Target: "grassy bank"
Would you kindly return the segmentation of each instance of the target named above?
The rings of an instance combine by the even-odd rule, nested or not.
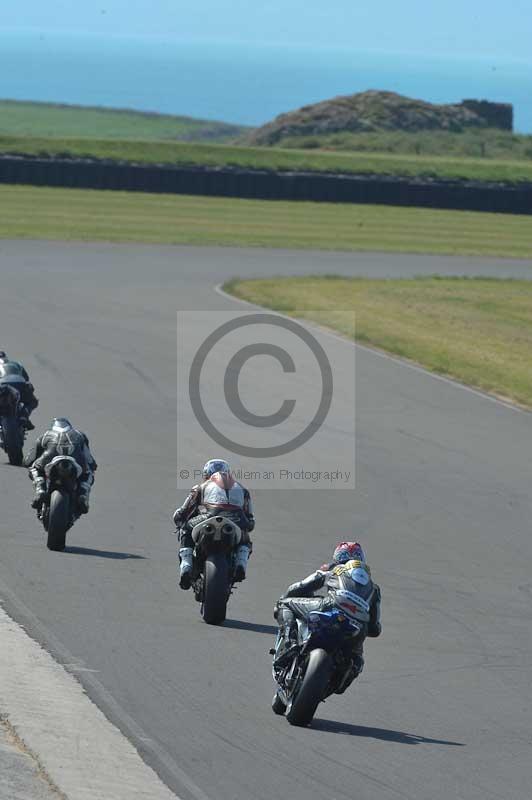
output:
[[[247,129],[243,126],[233,125],[222,122],[197,119],[188,117],[100,107],[89,107],[61,104],[0,100],[0,135],[61,138],[70,137],[152,140],[176,139],[222,141],[241,135]]]
[[[441,156],[456,158],[476,158],[519,161],[532,161],[532,136],[516,134],[506,131],[491,129],[470,129],[460,132],[437,130],[428,130],[415,132],[399,131],[377,131],[369,133],[342,132],[302,137],[284,137],[279,146],[309,149],[320,148],[335,151],[378,152],[408,155]]]
[[[322,150],[256,147],[164,141],[144,141],[124,139],[14,136],[0,135],[0,154],[16,153],[29,155],[62,156],[119,160],[128,162],[182,165],[224,166],[266,170],[324,172],[355,174],[383,174],[397,176],[423,176],[439,178],[513,182],[532,181],[532,159],[524,160],[454,157],[392,153],[354,152],[330,152]]]
[[[103,191],[0,185],[0,238],[34,238],[250,246],[331,250],[361,250],[532,258],[532,226],[530,216],[525,216],[361,205],[293,202],[280,202]]]
[[[532,407],[532,371],[530,367],[530,354],[532,350],[532,282],[524,281],[453,278],[424,278],[412,280],[378,280],[331,278],[288,278],[279,280],[231,281],[225,288],[240,298],[289,314],[327,324],[344,335],[352,336],[351,315],[340,310],[356,310],[356,339],[418,362],[428,369]]]

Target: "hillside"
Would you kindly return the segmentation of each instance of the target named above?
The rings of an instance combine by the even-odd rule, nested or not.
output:
[[[0,135],[11,136],[56,137],[86,137],[106,139],[168,140],[225,142],[247,133],[248,128],[223,122],[132,110],[49,103],[0,100]]]
[[[269,123],[250,132],[246,137],[247,143],[257,145],[273,145],[282,143],[284,139],[297,137],[320,136],[341,132],[350,132],[354,133],[387,131],[404,132],[436,131],[462,132],[472,129],[497,128],[511,132],[513,124],[513,110],[511,105],[490,103],[485,101],[465,100],[458,104],[438,105],[402,96],[392,92],[370,90],[362,93],[337,97],[281,115]]]

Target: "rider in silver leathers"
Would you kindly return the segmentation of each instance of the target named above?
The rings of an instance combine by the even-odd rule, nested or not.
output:
[[[43,435],[38,438],[24,460],[25,465],[29,470],[29,475],[34,485],[35,494],[31,506],[39,510],[46,493],[45,467],[57,456],[70,456],[76,461],[82,471],[78,483],[78,511],[83,514],[88,512],[90,491],[94,481],[94,472],[98,468],[89,446],[89,441],[86,434],[74,428],[66,418],[55,418],[50,428]]]

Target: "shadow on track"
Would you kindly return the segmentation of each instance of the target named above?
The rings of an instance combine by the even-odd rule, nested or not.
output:
[[[459,747],[464,746],[464,743],[452,741],[429,738],[401,731],[363,726],[323,719],[317,719],[312,722],[311,730],[323,731],[367,738],[372,738],[387,741],[411,745],[426,744],[435,744]]]
[[[279,627],[272,625],[261,624],[237,620],[226,620],[223,627],[250,631],[272,635],[276,635]]]
[[[65,554],[77,554],[93,556],[104,558],[120,560],[133,559],[145,559],[145,556],[124,552],[100,550],[96,549],[74,546],[67,546],[64,551]]]

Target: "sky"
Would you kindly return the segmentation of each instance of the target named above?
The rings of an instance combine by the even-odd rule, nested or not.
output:
[[[48,0],[0,0],[1,16],[0,29],[37,29],[49,31],[70,31],[131,36],[154,36],[184,40],[238,41],[252,43],[326,45],[377,51],[490,59],[494,63],[511,60],[532,62],[532,0],[352,0],[192,0]]]

